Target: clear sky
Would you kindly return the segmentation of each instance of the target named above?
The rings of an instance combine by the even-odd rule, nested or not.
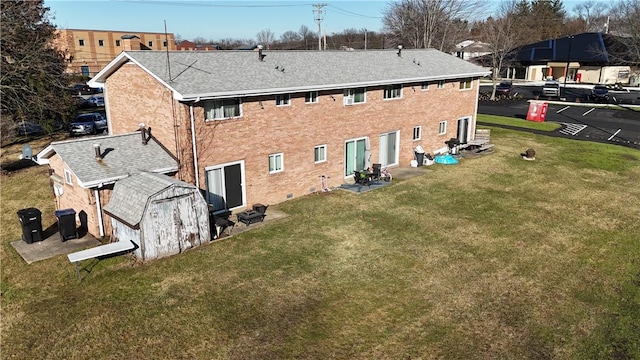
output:
[[[167,31],[188,40],[200,37],[210,40],[218,40],[227,38],[242,39],[256,39],[256,34],[262,30],[270,29],[278,39],[286,30],[298,31],[301,25],[306,25],[313,33],[317,32],[313,4],[325,4],[321,29],[328,34],[340,32],[347,28],[364,29],[378,31],[382,29],[382,14],[387,5],[387,1],[206,1],[184,0],[110,0],[92,0],[88,1],[68,0],[45,0],[45,6],[49,7],[53,22],[58,28],[75,29],[111,30],[139,32],[164,32],[164,23],[166,19]]]
[[[165,0],[45,0],[45,6],[49,7],[54,23],[58,28],[75,29],[110,30],[138,32],[164,32],[164,21],[168,32],[187,40],[192,40],[197,37],[215,41],[228,38],[239,39],[256,39],[256,34],[262,30],[270,29],[278,39],[286,30],[298,31],[301,25],[306,25],[312,32],[317,32],[313,4],[325,4],[322,23],[323,32],[328,34],[341,32],[348,28],[382,31],[382,15],[392,0],[378,1],[353,0],[331,1],[305,1],[293,0],[275,1],[269,0],[253,1],[243,0],[229,1]],[[587,0],[564,0],[563,5],[570,14],[576,5]],[[487,4],[496,8],[502,0],[487,0]],[[479,19],[486,18],[490,13],[477,15]],[[595,1],[610,2],[606,0]]]

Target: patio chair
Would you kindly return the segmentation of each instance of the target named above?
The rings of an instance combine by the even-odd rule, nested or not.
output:
[[[365,171],[356,171],[358,170],[354,171],[354,183],[358,185],[360,187],[359,188],[365,185],[370,187],[370,182],[371,184],[370,178]]]
[[[372,164],[372,172],[371,181],[379,181],[381,177],[381,164],[377,163],[373,163],[375,164]]]

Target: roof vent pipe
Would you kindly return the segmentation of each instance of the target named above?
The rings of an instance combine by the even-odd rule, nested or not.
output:
[[[267,55],[264,55],[262,51],[263,47],[262,45],[259,45],[257,46],[258,50],[258,55],[259,61],[264,61],[264,57]]]
[[[145,145],[148,143],[147,132],[146,128],[144,123],[140,123],[139,126],[140,131],[141,135],[142,144]]]
[[[397,48],[398,49],[397,53],[398,57],[401,57],[401,52],[403,47],[402,45],[398,45]]]
[[[101,145],[98,143],[93,144],[94,148],[96,161],[100,161],[102,160],[101,149]]]

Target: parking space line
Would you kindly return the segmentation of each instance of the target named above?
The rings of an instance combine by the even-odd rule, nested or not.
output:
[[[570,108],[570,106],[567,106],[557,111],[556,113],[560,113],[565,110]]]
[[[612,136],[607,139],[608,140],[610,141],[611,140],[622,130],[620,129],[618,129]]]
[[[595,110],[595,108],[591,108],[591,109],[584,113],[583,112],[583,116],[585,116],[589,114],[590,113]]]

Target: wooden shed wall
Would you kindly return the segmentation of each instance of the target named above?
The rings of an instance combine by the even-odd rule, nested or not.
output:
[[[143,260],[149,260],[176,254],[193,247],[207,243],[210,239],[208,212],[207,204],[196,188],[172,186],[149,198],[145,212],[140,223],[140,244]]]
[[[112,233],[112,242],[123,241],[132,241],[138,246],[133,253],[137,257],[135,258],[143,259],[143,254],[144,250],[141,242],[140,235],[140,231],[132,228],[116,219],[110,217],[111,221]]]

